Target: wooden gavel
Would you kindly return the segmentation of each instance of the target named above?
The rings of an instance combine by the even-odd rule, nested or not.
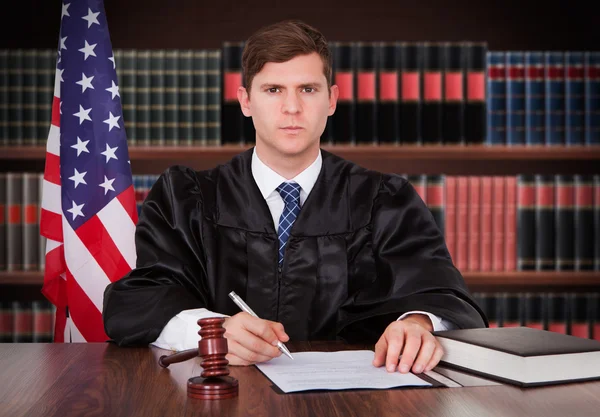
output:
[[[228,352],[227,339],[224,338],[225,329],[223,328],[224,318],[220,317],[213,318],[206,318],[198,320],[200,340],[197,349],[190,349],[170,355],[162,355],[159,359],[159,366],[166,368],[171,364],[185,361],[200,356],[203,360],[201,364],[203,371],[199,377],[193,377],[188,380],[187,389],[188,397],[207,400],[231,398],[238,396],[238,379],[229,376],[228,361],[225,357]]]

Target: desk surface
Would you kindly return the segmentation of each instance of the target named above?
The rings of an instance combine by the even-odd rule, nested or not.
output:
[[[154,348],[122,348],[109,344],[0,344],[0,416],[144,416],[279,416],[337,416],[477,416],[599,416],[600,402],[600,381],[523,389],[509,385],[460,388],[419,388],[278,394],[267,379],[254,367],[230,367],[231,375],[239,380],[239,396],[229,400],[207,401],[187,398],[186,385],[188,378],[201,374],[200,358],[170,365],[167,370],[158,366],[158,358],[167,351]],[[349,348],[360,349],[364,346],[346,346],[335,343],[311,343],[288,344],[291,351],[314,350],[328,351]]]

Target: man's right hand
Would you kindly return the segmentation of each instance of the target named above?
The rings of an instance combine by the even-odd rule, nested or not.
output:
[[[268,361],[281,355],[281,351],[277,347],[277,341],[287,342],[290,338],[285,332],[283,325],[280,323],[254,317],[245,312],[241,312],[233,316],[226,318],[223,326],[226,331],[224,336],[228,341],[228,353],[226,357],[230,365],[240,365],[245,366]]]

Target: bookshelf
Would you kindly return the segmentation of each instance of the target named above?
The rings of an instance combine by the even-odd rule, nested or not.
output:
[[[600,272],[592,271],[573,271],[569,272],[545,271],[515,271],[499,272],[465,271],[463,275],[468,286],[471,291],[506,291],[510,292],[533,291],[586,291],[600,287]],[[0,272],[0,286],[27,286],[31,289],[40,288],[43,282],[43,273],[39,271],[22,271],[8,272]]]
[[[559,0],[549,0],[541,11],[538,5],[519,2],[491,1],[472,4],[453,2],[451,7],[442,0],[427,2],[392,2],[373,0],[368,5],[339,0],[328,1],[306,0],[300,5],[273,5],[269,0],[259,0],[250,6],[233,5],[228,2],[216,2],[207,8],[205,4],[167,5],[159,0],[132,0],[128,2],[105,2],[113,49],[186,49],[221,48],[224,41],[243,40],[262,25],[288,18],[299,18],[320,29],[330,41],[429,41],[433,42],[486,41],[490,50],[536,51],[596,50],[594,13],[589,5],[565,9]],[[460,175],[575,174],[588,175],[600,173],[600,147],[574,146],[549,147],[469,145],[331,145],[323,144],[323,148],[367,168],[410,175]],[[496,272],[462,271],[470,291],[507,292],[600,292],[600,271],[516,271]],[[56,48],[61,9],[53,2],[34,0],[28,7],[38,11],[32,15],[26,13],[25,7],[13,2],[0,17],[0,28],[10,28],[2,38],[3,48]],[[210,169],[251,147],[247,145],[155,147],[131,146],[129,151],[133,173],[139,175],[158,175],[169,166],[179,164],[198,170]],[[39,271],[1,271],[0,276],[0,300],[43,299],[40,290],[44,274]],[[45,148],[41,146],[0,147],[0,172],[43,172],[45,164]],[[14,30],[13,20],[22,23]]]
[[[590,174],[597,173],[600,166],[600,147],[579,146],[563,147],[532,146],[444,145],[330,145],[323,144],[323,148],[367,168],[385,172],[416,174],[431,174],[444,173],[450,175],[511,175],[528,173],[553,174],[558,171],[562,174]],[[171,165],[182,164],[197,170],[211,169],[218,164],[227,162],[235,155],[247,149],[252,145],[224,145],[220,146],[192,147],[179,146],[167,147],[149,147],[135,146],[128,148],[134,174],[158,174]],[[35,146],[1,147],[0,162],[4,171],[44,171],[45,148]]]

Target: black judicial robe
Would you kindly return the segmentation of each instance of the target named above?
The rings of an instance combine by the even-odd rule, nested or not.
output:
[[[103,316],[106,334],[119,345],[143,345],[154,341],[168,321],[182,310],[202,307],[228,315],[239,313],[239,309],[227,295],[233,290],[243,298],[259,317],[282,323],[291,340],[342,340],[367,343],[375,343],[387,326],[405,312],[412,310],[426,311],[451,321],[460,328],[487,327],[487,319],[470,294],[459,271],[453,265],[443,237],[430,212],[409,182],[400,176],[370,171],[323,150],[322,170],[291,230],[281,271],[278,262],[278,236],[269,209],[251,174],[252,148],[211,170],[198,172],[182,166],[171,167],[160,176],[143,204],[135,236],[137,266],[120,280],[110,284],[105,290]]]

